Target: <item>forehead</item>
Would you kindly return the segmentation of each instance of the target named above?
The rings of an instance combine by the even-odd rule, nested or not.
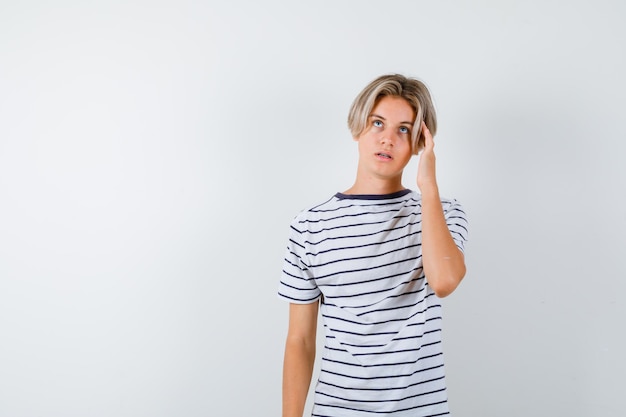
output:
[[[407,100],[401,97],[395,96],[384,96],[377,101],[370,114],[370,116],[376,115],[384,117],[385,119],[400,120],[403,122],[413,122],[416,116],[413,108]]]

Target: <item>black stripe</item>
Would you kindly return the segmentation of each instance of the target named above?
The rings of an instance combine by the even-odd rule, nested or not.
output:
[[[347,235],[338,236],[325,238],[317,242],[309,241],[307,240],[303,243],[315,246],[329,240],[349,239],[356,238],[360,238],[372,236],[379,234],[383,234],[402,229],[407,227],[416,225],[421,223],[421,219],[419,221],[407,223],[401,226],[388,229],[384,229],[376,232],[363,234]],[[421,233],[421,228],[418,232]]]
[[[409,399],[415,398],[438,393],[445,391],[445,388],[441,388],[436,390],[411,395],[397,398],[393,398],[382,400],[374,400],[356,399],[352,399],[336,396],[321,392],[316,390],[315,393],[331,398],[340,399],[347,402],[362,403],[381,403],[398,402],[405,401]],[[422,406],[417,406],[408,409],[411,409],[420,407]],[[361,411],[366,411],[365,409]]]
[[[355,249],[370,247],[375,246],[379,246],[391,243],[400,240],[413,236],[421,234],[421,230],[416,232],[410,233],[388,240],[375,242],[362,245],[348,246],[337,247],[320,251],[315,253],[313,252],[306,252],[305,254],[308,256],[315,256],[336,251]]]
[[[316,295],[315,297],[309,298],[297,298],[289,296],[279,291],[278,293],[280,296],[293,301],[300,302],[311,302],[319,298],[320,296],[320,294]]]
[[[447,403],[447,400],[442,401],[426,404],[416,406],[407,408],[399,409],[391,411],[374,411],[351,408],[343,406],[322,404],[315,402],[315,405],[323,406],[324,407],[344,409],[354,411],[358,411],[376,414],[388,414],[412,410],[419,408],[441,404]],[[438,414],[425,416],[423,417],[435,417],[448,414],[447,412]],[[332,416],[325,416],[317,414],[312,414],[313,417],[334,417]]]
[[[410,270],[400,272],[396,274],[388,275],[366,280],[349,282],[344,283],[330,284],[320,284],[320,287],[331,287],[329,288],[337,287],[341,287],[353,285],[371,283],[382,280],[386,280],[409,274],[413,275],[413,273],[422,269],[422,267],[417,267]],[[423,278],[423,275],[420,273],[417,278],[411,279],[413,280],[406,282],[409,283],[415,280]],[[328,304],[334,306],[336,305],[330,304]]]
[[[418,369],[410,373],[406,374],[399,374],[376,376],[364,377],[360,377],[352,375],[342,374],[335,371],[330,371],[327,369],[321,369],[319,373],[326,373],[334,375],[351,379],[364,380],[385,380],[397,378],[404,378],[413,376],[426,371],[430,370],[428,367],[423,369]],[[425,356],[420,358],[415,362],[419,362],[421,360],[431,359],[438,356],[442,356],[443,355],[442,351],[432,355]],[[326,360],[323,357],[322,360]]]
[[[440,377],[419,381],[408,385],[402,386],[393,387],[379,388],[359,387],[361,388],[348,387],[335,384],[319,379],[318,383],[325,385],[335,387],[344,390],[370,391],[377,392],[390,391],[403,390],[420,385],[445,379],[445,376],[440,376]],[[436,368],[441,368],[445,365],[440,364],[433,367],[423,369],[424,371],[438,369]]]
[[[373,267],[363,268],[351,270],[338,271],[338,272],[321,276],[317,276],[316,279],[323,279],[342,274],[346,274],[366,271],[370,271],[376,269],[384,268],[388,266],[395,265],[406,262],[411,262],[421,258],[421,253],[418,257],[410,258],[396,262],[386,263],[388,264],[383,264]]]

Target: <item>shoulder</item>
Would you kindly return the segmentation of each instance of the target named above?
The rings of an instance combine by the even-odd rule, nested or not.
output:
[[[325,218],[327,213],[337,210],[339,199],[334,195],[320,203],[307,206],[294,217],[291,222],[291,226],[297,228],[297,225],[302,225],[312,221],[314,222]]]
[[[441,201],[444,212],[457,211],[462,212],[464,215],[464,210],[463,206],[460,201],[454,198],[441,197]]]
[[[449,227],[457,226],[465,230],[466,234],[468,227],[468,221],[467,216],[465,210],[463,206],[458,200],[449,198],[442,198],[441,201],[445,219]],[[463,237],[466,239],[467,237]]]
[[[444,213],[447,217],[453,213],[455,213],[461,217],[465,217],[465,210],[462,204],[459,200],[455,198],[445,197],[440,197],[440,199]],[[421,194],[415,191],[410,194],[411,198],[418,202],[421,207]]]

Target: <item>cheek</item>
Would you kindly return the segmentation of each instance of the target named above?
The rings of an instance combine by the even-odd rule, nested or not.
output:
[[[370,130],[370,131],[367,132],[363,134],[357,139],[359,143],[363,145],[364,146],[375,146],[379,141],[376,134]]]
[[[412,141],[410,136],[406,136],[405,138],[404,136],[400,142],[402,146],[410,149],[412,146]]]

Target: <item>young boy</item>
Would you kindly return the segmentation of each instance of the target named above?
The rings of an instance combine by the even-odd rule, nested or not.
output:
[[[422,82],[399,75],[385,75],[371,82],[356,98],[349,113],[348,124],[359,151],[356,179],[352,187],[301,213],[293,220],[278,295],[290,302],[288,332],[285,351],[283,377],[283,417],[302,417],[315,358],[317,317],[320,310],[325,330],[325,344],[314,400],[313,416],[352,417],[392,415],[396,417],[449,415],[441,343],[442,317],[440,299],[452,293],[465,275],[464,248],[467,232],[465,214],[458,201],[440,198],[436,180],[433,136],[436,132],[436,115],[428,90]],[[406,188],[401,183],[403,170],[412,156],[421,152],[416,182],[421,194]]]

